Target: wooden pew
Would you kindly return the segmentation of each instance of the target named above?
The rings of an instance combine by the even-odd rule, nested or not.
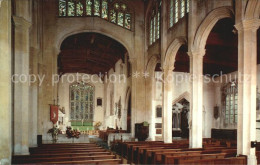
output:
[[[106,164],[104,165],[109,164],[121,164],[122,162],[122,160],[120,159],[107,159],[103,160],[96,160],[80,161],[67,161],[51,162],[40,162],[40,164]]]
[[[229,164],[238,165],[247,165],[247,157],[245,156],[241,156],[239,157],[235,157],[220,159],[210,159],[194,160],[180,160],[179,163],[181,164],[198,165],[203,165],[207,164],[214,165],[222,165],[220,164],[225,165]]]
[[[35,158],[31,157],[27,159],[18,160],[21,162],[24,163],[35,163],[48,162],[52,162],[56,161],[54,162],[65,161],[78,161],[93,160],[97,160],[112,159],[116,158],[115,155],[94,155],[90,156],[75,156],[71,157],[65,156],[55,157]]]
[[[43,164],[47,163],[51,164],[55,163],[56,164],[75,164],[73,163],[80,164],[117,164],[121,163],[121,159],[117,159],[116,157],[117,156],[112,154],[104,149],[92,144],[90,145],[84,145],[82,146],[87,146],[87,148],[81,146],[83,145],[75,145],[79,147],[76,147],[70,144],[57,144],[59,145],[53,144],[55,145],[46,145],[36,148],[31,149],[31,155],[27,156],[14,156],[13,159],[12,163],[17,164],[24,164],[38,163]]]
[[[218,159],[222,158],[222,159],[226,157],[226,153],[220,153],[218,154],[206,154],[194,155],[190,156],[192,155],[186,156],[167,156],[163,157],[163,161],[162,159],[163,164],[182,164],[180,163],[184,160],[194,160],[211,159]]]

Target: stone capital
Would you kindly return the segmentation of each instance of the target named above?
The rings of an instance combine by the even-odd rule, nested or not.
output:
[[[191,59],[193,57],[198,58],[203,58],[204,54],[205,56],[206,50],[204,49],[193,49],[188,52],[187,53]]]
[[[173,66],[171,66],[165,65],[161,67],[161,70],[165,73],[172,72],[173,71],[175,67]]]
[[[13,16],[14,23],[16,27],[20,27],[26,30],[30,28],[32,24],[30,23],[32,22],[27,21],[25,18],[21,17]]]
[[[251,30],[255,31],[259,28],[260,24],[260,19],[247,19],[249,20],[244,20],[236,24],[235,27],[238,31],[238,33],[245,30]]]

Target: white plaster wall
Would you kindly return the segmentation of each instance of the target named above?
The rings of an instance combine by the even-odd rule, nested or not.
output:
[[[203,115],[203,137],[208,138],[206,137],[211,137],[211,133],[213,112],[214,107],[215,103],[215,94],[214,85],[211,81],[208,84],[206,80],[203,85]],[[173,72],[174,81],[173,82],[173,92],[172,90],[173,98],[173,103],[178,100],[184,98],[190,101],[191,85],[191,83],[189,77],[190,74],[188,73],[177,72]],[[160,72],[156,72],[155,74],[157,78],[155,83],[155,89],[156,87],[155,96],[156,96],[154,102],[155,102],[155,106],[153,108],[154,113],[156,113],[156,106],[158,105],[162,105],[162,83],[158,78],[160,78],[162,73]],[[163,119],[159,118],[156,118],[155,116],[154,121],[156,123],[161,123]],[[203,79],[207,80],[206,78]]]
[[[106,104],[105,102],[106,108],[105,107],[106,114],[104,119],[105,125],[104,123],[103,129],[105,129],[108,127],[112,128],[116,128],[116,126],[125,130],[127,129],[127,93],[129,86],[129,80],[126,75],[127,75],[127,67],[125,63],[124,64],[122,60],[120,60],[115,64],[115,68],[109,70],[108,74],[107,74],[111,81],[106,81],[104,85],[107,89],[105,91],[104,95],[106,98]],[[114,102],[113,100],[114,115],[110,115],[110,107],[111,101],[110,94],[111,90],[114,90]],[[118,103],[120,98],[121,98],[121,118],[118,117],[118,113],[116,113],[116,110],[115,103]],[[116,80],[115,82],[113,77],[115,76]]]

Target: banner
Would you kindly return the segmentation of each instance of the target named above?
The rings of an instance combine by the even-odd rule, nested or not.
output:
[[[58,120],[58,111],[59,107],[56,105],[50,105],[50,120],[54,123],[52,124],[56,124]]]

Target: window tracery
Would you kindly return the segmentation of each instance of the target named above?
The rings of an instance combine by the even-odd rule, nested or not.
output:
[[[228,84],[223,88],[222,94],[223,100],[223,106],[225,114],[225,124],[233,124],[237,123],[237,108],[238,96],[238,92],[237,83],[236,82],[232,82]]]
[[[171,27],[176,23],[182,18],[186,15],[185,14],[189,12],[189,2],[190,4],[189,0],[170,0],[169,5],[169,26]]]
[[[160,38],[161,20],[161,9],[162,1],[160,0],[154,0],[153,8],[151,14],[151,16],[149,20],[150,20],[149,22],[150,26],[148,27],[150,27],[149,32],[149,44],[151,45],[157,40]]]
[[[71,120],[80,121],[84,120],[89,121],[93,121],[94,107],[94,88],[92,85],[83,83],[84,82],[79,82],[81,83],[72,84],[70,87],[70,118]]]
[[[104,0],[59,0],[59,16],[62,17],[75,17],[92,16],[99,17],[103,19],[107,20],[112,23],[116,24],[129,30],[133,29],[132,28],[133,11],[123,2],[122,1]]]

